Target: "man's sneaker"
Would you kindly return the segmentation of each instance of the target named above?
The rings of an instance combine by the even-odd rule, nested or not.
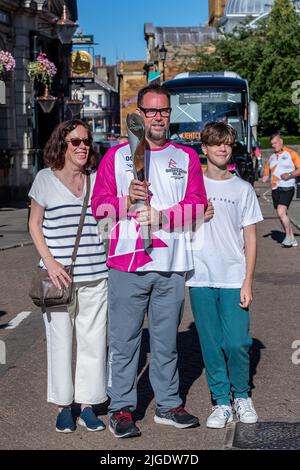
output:
[[[133,421],[132,415],[129,408],[122,408],[122,409],[113,413],[110,417],[109,428],[112,433],[118,438],[123,438],[136,437],[141,435],[140,431]]]
[[[56,425],[56,430],[57,432],[66,433],[74,432],[75,430],[75,424],[74,420],[72,416],[71,409],[67,407],[66,407],[61,410],[57,416]]]
[[[175,426],[177,428],[183,428],[194,427],[200,424],[198,418],[190,414],[185,410],[183,406],[179,406],[179,407],[171,409],[165,412],[159,411],[157,408],[154,418],[155,423]]]
[[[220,429],[225,427],[227,423],[232,422],[233,419],[233,415],[231,406],[223,405],[217,405],[212,408],[213,412],[210,415],[207,420],[206,425],[209,428]]]
[[[250,397],[246,399],[244,398],[236,398],[234,401],[234,408],[238,419],[243,423],[249,424],[253,424],[257,422],[258,418],[257,414],[254,408],[253,403]]]
[[[105,429],[105,425],[101,420],[97,418],[92,408],[90,407],[85,407],[81,412],[79,417],[78,424],[87,428],[88,431],[100,431]]]
[[[293,238],[294,239],[291,239],[287,237],[286,236],[282,243],[282,246],[287,248],[290,247],[297,247],[298,245],[298,244],[297,240]]]

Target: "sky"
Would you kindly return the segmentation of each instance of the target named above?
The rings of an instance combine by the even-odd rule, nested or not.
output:
[[[180,2],[176,0],[136,0],[77,0],[79,30],[84,34],[93,34],[95,42],[99,44],[95,48],[95,53],[105,57],[108,64],[114,64],[118,60],[146,60],[146,42],[144,38],[144,23],[151,23],[155,26],[194,26],[205,25],[208,17],[208,0],[184,0]]]

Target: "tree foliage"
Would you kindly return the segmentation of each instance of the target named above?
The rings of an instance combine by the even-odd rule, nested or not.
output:
[[[261,133],[271,133],[275,130],[282,129],[291,134],[298,133],[300,126],[298,108],[292,101],[292,83],[300,78],[300,19],[294,8],[291,0],[275,0],[272,10],[268,18],[259,22],[255,28],[249,28],[249,18],[231,33],[222,34],[214,45],[215,49],[213,53],[208,53],[206,49],[201,51],[198,56],[197,70],[206,71],[220,71],[229,70],[234,71],[249,81],[251,96],[259,104],[260,116],[259,127]]]

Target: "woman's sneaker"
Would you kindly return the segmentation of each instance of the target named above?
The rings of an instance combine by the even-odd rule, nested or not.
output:
[[[85,427],[89,431],[100,431],[105,429],[105,424],[99,419],[98,419],[93,410],[91,407],[85,407],[81,412],[79,417],[78,424]]]
[[[64,408],[58,413],[56,423],[56,431],[62,433],[67,433],[74,432],[75,430],[75,423],[70,408],[66,407],[67,408]]]
[[[223,405],[217,405],[212,408],[213,412],[211,414],[208,418],[206,424],[207,427],[210,428],[220,429],[225,427],[227,423],[232,422],[233,418],[233,415],[231,406]]]
[[[234,409],[238,418],[240,422],[247,424],[253,424],[257,422],[258,421],[258,417],[250,397],[246,398],[236,398],[234,401]]]

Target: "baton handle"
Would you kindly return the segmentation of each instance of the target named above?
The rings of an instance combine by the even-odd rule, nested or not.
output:
[[[152,242],[150,232],[150,227],[146,225],[140,227],[140,231],[143,242],[143,246],[146,251],[151,246]],[[142,207],[147,205],[143,200],[139,200],[136,202],[136,206],[138,207]]]

